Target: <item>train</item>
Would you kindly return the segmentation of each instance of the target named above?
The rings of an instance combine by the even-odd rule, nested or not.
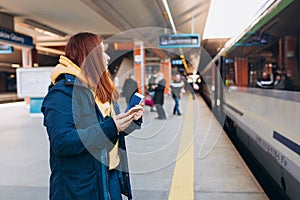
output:
[[[216,56],[210,59],[204,49],[200,53],[199,70],[201,77],[201,83],[199,92],[217,118],[229,132],[232,138],[238,140],[257,164],[267,177],[271,178],[273,186],[282,193],[286,199],[299,199],[300,195],[300,131],[299,117],[300,113],[300,0],[283,0],[281,1],[273,1],[249,26],[242,34],[229,40]],[[275,191],[270,191],[269,198],[277,199],[271,194]]]

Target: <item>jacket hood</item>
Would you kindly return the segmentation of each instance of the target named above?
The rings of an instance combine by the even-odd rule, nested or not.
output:
[[[69,59],[66,57],[61,55],[59,60],[59,64],[56,65],[51,74],[51,81],[54,85],[55,83],[57,78],[62,74],[69,74],[73,75],[79,79],[84,82],[86,82],[84,77],[82,73],[80,68]]]

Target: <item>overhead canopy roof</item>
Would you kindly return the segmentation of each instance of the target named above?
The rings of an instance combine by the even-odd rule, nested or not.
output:
[[[50,27],[65,33],[69,36],[82,31],[89,31],[97,33],[106,38],[124,31],[136,28],[147,27],[155,27],[172,29],[170,21],[162,0],[69,0],[53,0],[49,1],[31,0],[1,0],[1,11],[15,16],[15,31],[29,35],[33,37],[36,44],[43,46],[55,46],[64,45],[69,37],[54,37],[43,34],[28,28],[24,22],[27,19],[33,20]],[[173,20],[178,33],[192,33],[200,34],[202,39],[211,2],[211,0],[169,0],[168,3]],[[208,49],[212,55],[216,54],[228,39],[219,38],[217,39],[203,41],[204,48]],[[223,12],[229,12],[227,9]]]

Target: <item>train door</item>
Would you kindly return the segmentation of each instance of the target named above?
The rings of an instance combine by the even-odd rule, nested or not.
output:
[[[215,91],[214,96],[214,101],[213,112],[221,124],[223,124],[225,116],[224,107],[225,100],[224,96],[224,92],[225,86],[224,88],[225,80],[225,68],[222,55],[220,56],[218,60],[216,62],[216,66],[214,69],[214,87]]]

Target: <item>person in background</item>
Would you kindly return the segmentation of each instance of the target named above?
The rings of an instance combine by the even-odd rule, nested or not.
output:
[[[152,74],[149,79],[148,84],[148,94],[152,100],[153,101],[155,91],[156,85],[156,79],[155,75]],[[150,112],[155,112],[154,107],[155,106],[150,106],[149,104],[150,108]]]
[[[127,106],[129,102],[131,97],[134,93],[138,91],[138,86],[136,80],[135,82],[134,74],[129,74],[128,78],[125,80],[122,90],[122,96],[124,96],[126,100]]]
[[[269,74],[267,72],[263,72],[260,81],[257,81],[257,86],[261,88],[267,88],[265,89],[272,88],[273,88],[274,84],[272,79],[271,79]]]
[[[277,75],[274,83],[274,88],[277,89],[284,89],[285,87],[285,77],[280,75]]]
[[[60,56],[59,63],[53,70],[51,74],[51,84],[48,92],[44,99],[41,110],[44,116],[44,125],[46,128],[50,145],[50,170],[51,168],[49,200],[80,200],[84,199],[95,200],[122,200],[122,193],[132,200],[125,143],[125,136],[129,134],[136,129],[141,127],[143,112],[143,108],[133,109],[126,113],[120,113],[119,107],[117,101],[119,95],[108,71],[103,49],[101,46],[102,40],[98,35],[87,32],[83,32],[74,35],[70,38],[66,46],[65,53],[66,56]]]
[[[174,116],[177,112],[177,115],[181,115],[180,109],[179,108],[179,104],[181,93],[182,88],[184,87],[184,83],[181,79],[180,73],[175,76],[175,80],[169,85],[171,86],[172,98],[174,99],[175,103],[173,110],[173,112]]]
[[[166,83],[166,80],[164,78],[162,73],[158,73],[158,77],[157,78],[158,82],[156,88],[155,87],[154,99],[154,103],[156,107],[156,110],[158,114],[158,117],[155,119],[159,119],[162,120],[166,119],[166,115],[163,107],[164,101],[164,91]]]
[[[115,86],[118,90],[119,92],[120,86],[120,82],[119,84],[120,80],[118,76],[115,76],[113,80],[113,81],[115,85]]]
[[[156,86],[156,79],[157,79],[154,74],[152,74],[149,79],[148,82],[148,91],[152,92],[152,90],[153,92]]]

